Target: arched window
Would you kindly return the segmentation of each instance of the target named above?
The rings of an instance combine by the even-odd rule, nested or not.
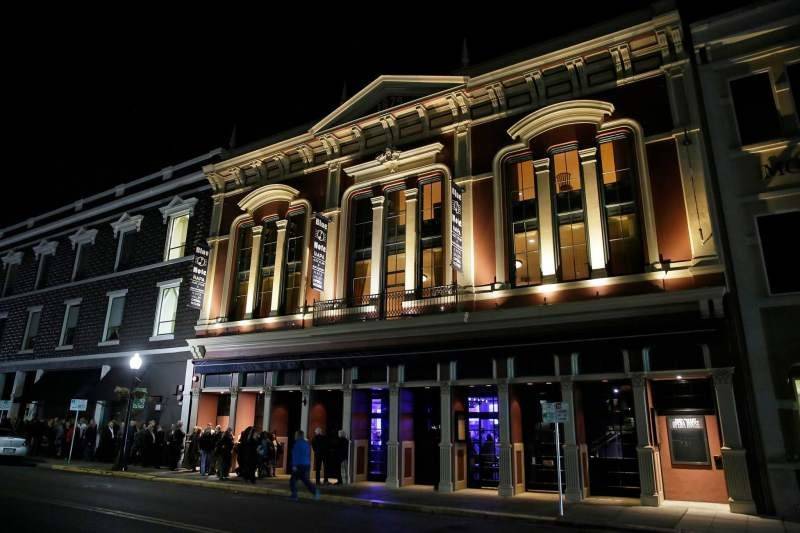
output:
[[[359,299],[368,296],[370,291],[372,240],[372,208],[370,196],[357,198],[353,201],[352,230],[350,242],[350,266],[349,270],[350,282],[348,286],[348,295],[354,299]]]
[[[420,256],[417,262],[417,275],[416,286],[421,288],[425,297],[426,290],[444,285],[444,269],[442,237],[443,197],[441,180],[423,182],[420,188],[421,204],[419,230],[419,244]]]
[[[265,222],[263,226],[262,235],[262,242],[258,292],[256,306],[256,315],[259,317],[268,317],[271,309],[274,280],[275,265],[277,250],[277,219],[273,219]]]
[[[557,222],[558,270],[560,281],[570,281],[588,278],[590,274],[588,255],[584,206],[583,183],[577,145],[568,145],[552,150],[552,176],[555,214]]]
[[[598,138],[600,157],[602,192],[602,201],[604,206],[607,246],[608,275],[621,275],[642,272],[644,267],[644,260],[637,204],[636,177],[632,142],[631,138],[623,133],[616,133]]]
[[[233,284],[230,319],[235,320],[239,320],[244,318],[247,311],[246,307],[248,287],[250,276],[250,269],[252,246],[252,224],[243,224],[238,231],[237,243],[236,268]]]
[[[532,160],[510,161],[506,167],[509,177],[507,185],[508,189],[510,221],[512,229],[512,249],[510,271],[513,286],[523,286],[540,284],[542,280],[540,264],[540,254],[539,227],[536,182],[536,178]]]
[[[288,217],[286,233],[286,252],[285,287],[282,308],[284,313],[291,314],[297,312],[302,303],[300,294],[302,278],[302,266],[304,251],[304,245],[305,213],[296,213]]]

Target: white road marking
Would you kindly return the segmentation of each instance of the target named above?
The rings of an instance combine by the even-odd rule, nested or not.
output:
[[[10,498],[22,499],[52,505],[102,514],[110,516],[170,527],[178,529],[200,533],[231,533],[226,531],[202,526],[167,520],[149,516],[125,512],[112,509],[81,504],[57,500],[38,498],[33,498],[26,496],[14,495]]]

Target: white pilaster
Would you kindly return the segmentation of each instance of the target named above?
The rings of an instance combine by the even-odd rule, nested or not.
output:
[[[395,383],[389,385],[389,434],[387,444],[387,472],[386,485],[391,488],[397,488],[400,486],[399,473],[399,386]]]
[[[186,363],[183,387],[181,394],[181,415],[180,419],[183,423],[184,429],[188,435],[194,426],[190,424],[191,393],[192,379],[194,372],[193,362],[190,358]]]
[[[192,389],[190,393],[191,402],[190,406],[189,423],[186,428],[187,433],[197,425],[198,411],[199,408],[200,390],[199,388],[195,389]]]
[[[272,407],[271,403],[272,397],[272,386],[266,386],[264,390],[264,396],[262,418],[262,430],[267,431],[271,431],[271,413]]]
[[[372,223],[372,240],[371,263],[371,274],[370,293],[374,295],[381,292],[382,284],[383,243],[384,207],[385,196],[377,196],[371,198],[373,216]]]
[[[310,441],[310,435],[308,435],[308,423],[309,419],[310,399],[310,387],[307,385],[303,385],[301,391],[301,395],[302,400],[301,407],[301,418],[300,429],[308,436]]]
[[[453,453],[452,430],[452,405],[451,394],[452,388],[448,379],[440,385],[440,442],[439,446],[440,458],[440,469],[439,484],[438,488],[440,492],[445,493],[453,492],[454,488],[453,477]]]
[[[592,278],[606,277],[605,240],[603,236],[603,228],[601,198],[598,180],[596,152],[596,147],[583,149],[578,152],[582,168],[585,199],[586,204],[585,209],[589,240],[589,259]]]
[[[406,214],[405,237],[405,290],[410,291],[416,289],[416,254],[418,238],[417,220],[418,218],[417,206],[418,202],[418,188],[405,189]]]
[[[506,379],[497,384],[498,395],[499,427],[500,433],[499,437],[500,443],[499,472],[499,476],[498,495],[505,497],[509,497],[514,495],[512,454],[513,448],[511,441],[510,399],[509,390],[509,385]]]
[[[288,221],[284,219],[276,221],[277,230],[276,253],[275,264],[273,272],[273,278],[272,299],[270,309],[270,314],[274,316],[278,314],[285,280],[283,275],[285,264],[286,232]]]
[[[639,467],[640,485],[640,503],[645,506],[660,506],[664,498],[662,487],[660,460],[660,455],[658,450],[651,441],[650,421],[648,416],[649,410],[647,395],[647,382],[642,374],[634,374],[632,378],[635,420],[637,435],[637,455]]]
[[[543,283],[553,283],[556,279],[555,242],[554,234],[550,176],[550,162],[549,157],[533,161],[536,177],[539,230],[541,270]]]
[[[561,380],[562,401],[567,403],[569,407],[569,414],[568,419],[564,426],[564,456],[566,480],[566,487],[565,498],[567,502],[574,503],[579,502],[584,498],[581,449],[577,442],[573,381],[571,376],[563,376]]]
[[[343,392],[342,428],[345,433],[345,437],[349,440],[348,453],[345,466],[343,483],[349,484],[352,477],[352,463],[351,459],[352,441],[351,431],[352,419],[352,387],[347,383],[343,388]]]
[[[104,419],[106,411],[107,406],[107,402],[104,400],[98,400],[95,404],[94,414],[93,412],[92,419],[97,423],[98,427],[104,427]],[[2,388],[2,383],[0,383],[0,388]]]
[[[237,387],[231,389],[230,394],[230,403],[229,416],[228,427],[231,428],[234,434],[234,440],[236,437],[236,422],[238,403],[239,388]]]

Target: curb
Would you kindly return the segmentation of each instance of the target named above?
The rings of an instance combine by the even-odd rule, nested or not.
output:
[[[597,530],[667,532],[675,532],[673,528],[661,528],[631,524],[601,524],[542,515],[525,514],[451,507],[365,499],[338,495],[322,494],[319,501],[369,508],[414,512],[441,515],[482,518],[492,518],[544,524],[555,526],[576,528],[580,529],[585,528]],[[209,481],[174,478],[155,475],[99,469],[88,467],[54,464],[49,464],[50,469],[64,472],[170,483],[178,485],[202,487],[231,492],[287,497],[287,490],[261,486],[225,484]],[[301,494],[299,498],[312,501],[311,495]]]

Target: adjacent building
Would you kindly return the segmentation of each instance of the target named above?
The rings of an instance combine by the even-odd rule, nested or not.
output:
[[[237,433],[251,425],[274,430],[289,445],[295,430],[344,430],[351,438],[350,481],[375,480],[396,488],[415,484],[446,492],[475,486],[509,496],[526,491],[555,491],[559,452],[568,502],[599,495],[636,497],[645,505],[660,505],[665,499],[727,503],[735,512],[756,512],[751,486],[753,450],[747,450],[737,407],[743,398],[742,372],[730,317],[729,295],[708,186],[709,165],[691,65],[677,12],[648,10],[453,76],[381,76],[305,132],[280,136],[204,167],[214,196],[209,235],[210,257],[205,297],[191,344],[194,360],[190,423],[231,425]],[[542,402],[563,402],[562,449],[557,451],[552,426],[542,418]]]
[[[182,400],[190,354],[185,339],[191,336],[200,309],[191,309],[189,285],[196,245],[205,243],[211,211],[210,187],[200,167],[220,157],[217,150],[0,230],[2,289],[0,296],[0,399],[9,402],[7,411],[0,413],[14,421],[69,416],[70,399],[88,399],[87,411],[80,415],[102,423],[111,419],[124,420],[127,399],[125,391],[134,383],[128,360],[138,351],[144,361],[138,395],[142,401],[134,416],[171,423],[188,416],[188,402]]]
[[[693,24],[691,29],[709,127],[708,131],[719,183],[721,220],[728,235],[729,286],[735,287],[746,359],[742,366],[750,380],[748,394],[752,399],[751,417],[755,438],[764,449],[758,464],[766,480],[767,509],[787,517],[800,517],[800,407],[800,279],[796,274],[794,245],[800,225],[800,146],[800,6],[797,2],[785,1],[764,4]]]

